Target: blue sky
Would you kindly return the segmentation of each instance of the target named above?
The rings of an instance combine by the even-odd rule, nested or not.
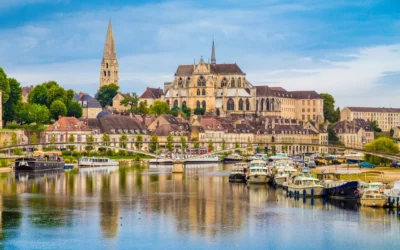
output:
[[[9,76],[17,78],[23,85],[37,84],[49,80],[55,80],[65,87],[94,94],[99,84],[100,67],[108,20],[112,21],[120,68],[121,91],[142,93],[146,86],[162,87],[164,82],[172,80],[178,64],[189,64],[203,56],[205,60],[210,59],[212,37],[215,36],[217,63],[237,63],[247,75],[247,79],[255,85],[267,84],[271,86],[281,86],[289,90],[314,90],[333,94],[339,106],[385,106],[400,107],[398,103],[400,90],[400,1],[358,0],[346,1],[342,0],[328,1],[313,0],[287,1],[270,0],[260,1],[168,1],[30,0],[0,0],[0,64]]]

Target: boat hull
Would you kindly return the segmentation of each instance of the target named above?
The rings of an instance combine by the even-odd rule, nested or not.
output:
[[[376,198],[378,199],[370,198],[362,198],[360,199],[360,203],[362,206],[373,207],[382,207],[386,206],[387,202],[387,199],[385,198]]]
[[[277,176],[279,177],[274,177],[274,183],[275,185],[280,187],[284,185],[282,184],[285,182],[287,182],[287,177],[285,176]]]
[[[65,162],[61,160],[59,161],[48,161],[36,160],[32,158],[20,158],[15,161],[15,171],[40,171],[55,170],[59,170],[64,168]]]
[[[306,187],[289,185],[287,189],[288,192],[294,194],[295,192],[299,194],[299,196],[314,196],[312,197],[319,196],[323,196],[323,192],[324,188],[323,186],[308,186]]]
[[[267,175],[250,175],[249,177],[248,175],[246,179],[247,183],[252,184],[266,184],[270,181],[270,177]]]
[[[108,167],[117,167],[120,165],[116,164],[111,164],[112,163],[108,164],[104,164],[100,165],[99,163],[99,165],[95,164],[88,165],[84,164],[80,164],[78,165],[80,169],[81,168],[93,168]]]
[[[224,163],[231,163],[242,162],[242,160],[240,159],[233,159],[227,158],[229,159],[225,158],[224,161]]]
[[[229,182],[238,183],[245,183],[246,181],[246,176],[243,174],[233,174],[229,175]]]
[[[358,181],[351,181],[336,187],[326,188],[326,193],[329,198],[338,199],[357,199],[359,198],[358,189]]]

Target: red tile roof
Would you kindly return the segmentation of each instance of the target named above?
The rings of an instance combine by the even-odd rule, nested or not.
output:
[[[83,122],[74,117],[61,117],[60,119],[46,129],[46,131],[91,131],[91,129],[86,126]]]
[[[147,87],[145,91],[140,97],[141,98],[147,98],[160,99],[163,94],[164,96],[163,90],[159,88],[149,88]]]

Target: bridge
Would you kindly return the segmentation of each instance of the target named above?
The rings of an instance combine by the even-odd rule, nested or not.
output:
[[[149,156],[160,159],[166,159],[171,160],[179,173],[181,167],[183,172],[183,164],[187,161],[193,160],[201,157],[214,155],[224,153],[228,153],[233,152],[239,150],[241,151],[248,150],[249,146],[258,146],[262,145],[273,146],[298,146],[302,147],[308,151],[308,147],[323,147],[336,150],[350,151],[360,153],[367,154],[387,159],[394,161],[400,161],[400,154],[394,154],[368,150],[357,148],[343,146],[337,145],[327,145],[311,143],[282,142],[250,143],[245,143],[247,147],[234,147],[227,149],[220,150],[209,152],[205,154],[198,155],[187,158],[181,159],[173,159],[146,151],[124,147],[117,146],[113,145],[105,145],[104,143],[98,142],[89,143],[83,142],[76,142],[72,143],[66,142],[59,142],[55,143],[48,143],[26,144],[15,145],[3,147],[0,147],[0,151],[10,150],[20,148],[58,147],[62,148],[63,147],[65,148],[69,146],[84,146],[82,147],[90,146],[96,149],[102,148],[116,150],[120,151],[121,150],[133,153],[141,154]],[[181,144],[176,142],[173,144]],[[115,144],[120,144],[118,143],[112,143]],[[157,144],[161,144],[160,142]]]

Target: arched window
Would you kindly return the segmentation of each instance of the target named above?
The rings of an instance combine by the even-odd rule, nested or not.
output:
[[[202,101],[202,108],[205,109],[206,109],[206,101]]]
[[[262,99],[261,102],[261,111],[264,111],[264,99]]]
[[[239,101],[238,108],[239,110],[243,110],[243,102],[241,98]]]
[[[178,83],[179,87],[181,87],[183,83],[183,82],[182,78],[179,78]]]
[[[235,88],[235,81],[233,77],[231,80],[231,88]]]
[[[270,111],[270,103],[269,98],[267,98],[266,103],[266,111]]]
[[[272,98],[271,103],[271,111],[274,111],[274,104],[275,100],[276,99]]]
[[[202,91],[202,95],[206,95],[206,90],[204,88]]]
[[[238,78],[238,85],[237,83],[239,89],[240,87],[241,89],[241,78]]]
[[[108,71],[108,76],[110,76],[110,71]]]
[[[200,89],[197,89],[197,96],[201,95],[200,94]]]
[[[221,115],[220,114],[220,110],[218,108],[216,111],[217,116]]]
[[[200,101],[197,101],[196,104],[196,108],[200,108]]]
[[[106,68],[108,68],[108,63],[106,63]]]
[[[202,76],[200,76],[198,80],[198,86],[204,87],[205,85],[206,87],[206,79]]]
[[[227,86],[228,82],[228,80],[224,77],[222,81],[221,82],[221,86],[222,88]]]
[[[189,76],[186,80],[186,87],[189,87],[190,82],[190,78]]]
[[[246,99],[246,109],[247,111],[250,110],[250,103],[248,99]]]
[[[186,101],[183,101],[182,104],[182,108],[187,107],[187,105]]]
[[[227,110],[234,110],[235,109],[235,105],[233,100],[230,98],[227,103]]]
[[[175,100],[174,103],[174,107],[178,107],[178,100]]]
[[[105,70],[104,72],[104,76],[107,76],[107,74]]]

